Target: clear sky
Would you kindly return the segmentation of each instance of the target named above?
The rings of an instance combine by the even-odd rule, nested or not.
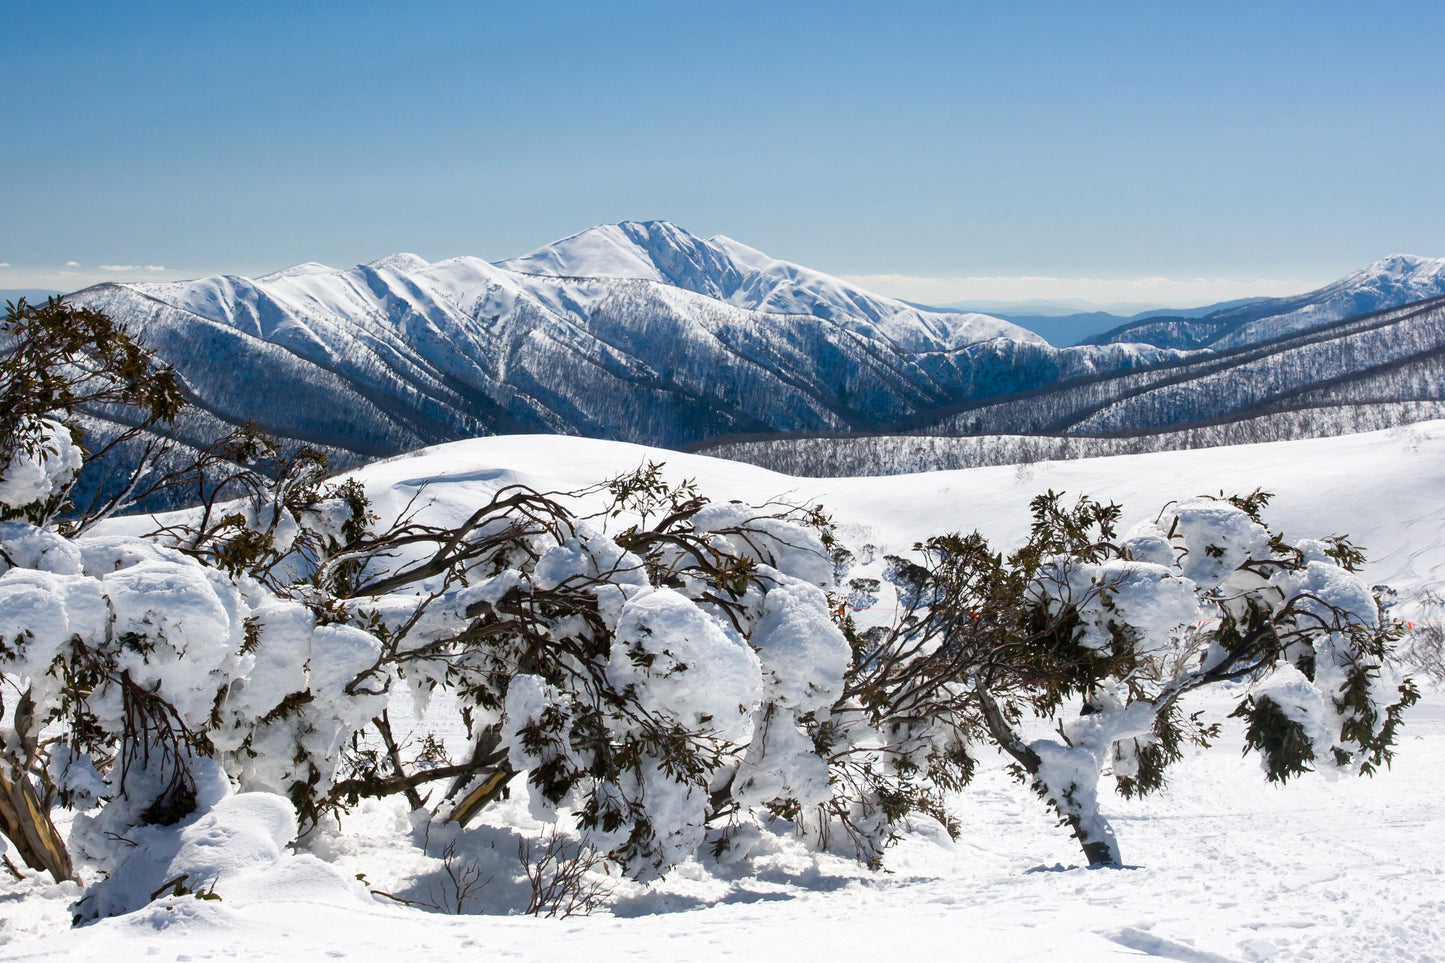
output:
[[[74,288],[98,279],[258,274],[309,259],[343,267],[405,249],[432,260],[464,253],[500,260],[601,222],[663,217],[703,236],[721,232],[777,256],[921,300],[1084,296],[1095,301],[1202,301],[1307,288],[1394,252],[1445,256],[1445,3],[1218,2],[752,3],[364,2],[5,2],[0,5],[3,66],[0,76],[0,287]]]

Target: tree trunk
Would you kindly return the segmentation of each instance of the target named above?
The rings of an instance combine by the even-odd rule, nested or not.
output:
[[[975,687],[986,722],[996,742],[1030,775],[1035,791],[1058,810],[1062,824],[1068,825],[1081,846],[1090,867],[1120,867],[1122,863],[1114,833],[1098,808],[1095,787],[1080,793],[1077,785],[1062,788],[1051,786],[1042,778],[1043,760],[1037,751],[1025,744],[1005,718],[997,704],[980,682]]]
[[[1071,791],[1065,793],[1063,800],[1048,786],[1035,776],[1035,790],[1057,806],[1064,824],[1070,827],[1073,835],[1078,841],[1089,862],[1089,868],[1118,868],[1122,865],[1115,836],[1111,828],[1098,809],[1097,805],[1081,806],[1074,799]]]
[[[4,767],[0,765],[0,830],[15,847],[26,864],[33,869],[49,872],[57,882],[72,880],[78,882],[68,850],[28,779],[22,775],[14,783],[5,775]]]
[[[501,745],[500,726],[492,725],[479,735],[466,771],[457,777],[445,795],[444,800],[456,799],[446,816],[446,821],[467,825],[473,818],[504,792],[507,784],[517,773],[509,764],[507,749]],[[485,776],[478,781],[479,774]]]

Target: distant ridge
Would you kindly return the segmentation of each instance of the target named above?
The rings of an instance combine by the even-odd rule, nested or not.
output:
[[[1267,300],[1261,296],[1215,303],[1188,309],[1153,308],[1126,315],[1114,313],[1107,309],[1084,311],[1044,313],[1031,313],[1028,305],[999,305],[979,304],[970,306],[954,305],[955,310],[973,310],[988,313],[1034,331],[1056,346],[1071,346],[1092,341],[1104,333],[1120,330],[1135,323],[1162,317],[1177,318],[1197,318],[1228,309]]]
[[[1371,312],[1228,349],[1198,351],[1180,359],[1068,381],[919,416],[905,432],[844,436],[724,438],[692,449],[799,475],[886,474],[1053,459],[1242,444],[1378,430],[1445,416],[1445,300],[1443,296]]]
[[[1438,351],[1445,347],[1438,307],[1396,311],[1398,300],[1445,288],[1445,262],[1396,255],[1304,296],[1232,306],[1195,319],[1151,318],[1129,324],[1098,344],[1059,348],[1009,321],[985,314],[931,310],[873,294],[839,279],[768,255],[726,237],[701,238],[665,221],[596,226],[521,257],[493,263],[469,256],[433,262],[405,252],[343,270],[308,262],[255,279],[218,276],[183,282],[98,285],[70,296],[74,302],[104,309],[137,333],[178,370],[203,414],[192,431],[196,440],[249,418],[286,441],[325,445],[344,464],[477,435],[535,432],[574,434],[675,448],[725,436],[872,434],[900,429],[935,435],[1028,434],[1129,435],[1281,411],[1443,399]],[[1391,301],[1378,316],[1346,323],[1336,314]]]
[[[308,263],[254,279],[220,276],[182,282],[100,285],[72,295],[73,301],[104,309],[131,327],[179,370],[200,406],[226,423],[251,419],[282,437],[326,443],[366,458],[475,435],[523,432],[569,433],[673,447],[728,432],[865,430],[944,405],[1175,357],[1176,351],[1126,345],[1057,350],[1022,328],[986,315],[923,311],[722,238],[700,239],[667,222],[629,222],[590,229],[521,258],[494,264],[468,256],[432,262],[404,253],[343,270]]]
[[[1292,297],[1257,300],[1236,306],[1225,306],[1202,316],[1145,316],[1082,341],[1086,344],[1144,343],[1184,349],[1237,347],[1357,315],[1438,296],[1445,295],[1445,260],[1394,254],[1312,292]]]
[[[0,304],[11,302],[17,302],[22,298],[33,304],[45,302],[49,297],[62,295],[64,292],[45,289],[38,289],[25,288],[21,289],[0,289]]]

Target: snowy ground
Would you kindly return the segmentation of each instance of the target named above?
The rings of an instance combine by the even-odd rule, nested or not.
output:
[[[443,916],[371,896],[368,888],[439,903],[447,898],[437,836],[422,853],[402,805],[361,807],[336,830],[315,834],[301,853],[262,853],[216,881],[219,902],[167,896],[138,913],[75,930],[65,929],[75,888],[0,877],[0,959],[230,958],[240,950],[257,959],[422,957],[428,959],[855,959],[904,954],[944,954],[990,960],[1162,958],[1176,960],[1445,960],[1445,694],[1432,690],[1409,716],[1394,769],[1365,780],[1300,779],[1283,788],[1266,784],[1254,758],[1240,758],[1237,737],[1192,753],[1173,772],[1172,786],[1152,799],[1106,802],[1130,870],[1083,870],[1077,846],[995,762],[956,800],[964,834],[952,843],[936,824],[919,823],[889,855],[887,873],[873,874],[840,857],[808,853],[787,836],[759,840],[751,861],[724,866],[688,864],[652,889],[617,883],[610,911],[563,921],[499,915]],[[1445,422],[1405,430],[1291,443],[876,479],[793,479],[730,463],[578,439],[496,439],[460,443],[370,468],[363,474],[377,502],[398,504],[430,478],[426,496],[436,517],[465,514],[485,492],[510,481],[567,490],[631,469],[647,458],[666,460],[676,477],[696,477],[713,498],[755,501],[779,495],[827,505],[856,551],[868,543],[890,552],[949,528],[974,528],[1005,542],[1025,531],[1028,498],[1048,488],[1118,500],[1126,507],[1125,524],[1151,515],[1169,498],[1261,487],[1279,494],[1268,517],[1290,537],[1347,531],[1371,553],[1370,578],[1410,593],[1445,582],[1445,502],[1436,486],[1445,469]],[[496,913],[518,905],[505,868],[517,846],[507,822],[527,823],[520,792],[492,822],[458,839],[458,853],[505,883],[464,907]],[[1228,710],[1227,693],[1199,704],[1216,718]]]
[[[888,874],[870,874],[845,859],[808,854],[784,839],[747,872],[709,872],[691,863],[653,892],[621,891],[614,913],[562,921],[500,916],[443,916],[373,900],[304,865],[255,887],[217,885],[222,902],[169,897],[139,913],[76,930],[63,930],[68,892],[0,890],[7,935],[40,940],[0,946],[1,959],[230,959],[241,945],[251,959],[378,959],[398,953],[421,959],[591,960],[621,957],[644,960],[868,959],[902,953],[1000,960],[1164,958],[1174,960],[1436,960],[1445,958],[1445,774],[1445,697],[1433,693],[1414,713],[1395,768],[1370,780],[1305,779],[1282,789],[1265,784],[1255,762],[1226,747],[1196,753],[1177,769],[1171,790],[1143,802],[1113,801],[1109,806],[1130,870],[1084,870],[1073,841],[1051,826],[1039,803],[996,768],[985,772],[959,802],[965,831],[958,844],[926,825],[890,853]],[[337,861],[345,876],[363,871],[374,887],[398,889],[407,870],[427,871],[408,841],[403,814],[389,806],[360,813],[346,838],[356,847]],[[63,928],[43,938],[37,929],[47,923]]]
[[[1166,501],[1198,495],[1266,490],[1276,495],[1265,517],[1289,539],[1345,532],[1368,551],[1368,578],[1405,589],[1445,584],[1445,502],[1437,483],[1445,474],[1445,420],[1377,432],[1333,438],[872,478],[813,479],[781,475],[744,464],[627,444],[550,436],[518,436],[452,443],[369,467],[361,473],[374,500],[396,507],[424,486],[439,516],[466,517],[481,497],[505,483],[518,482],[560,491],[580,488],[638,467],[649,460],[664,462],[671,479],[696,479],[703,492],[715,500],[762,501],[780,496],[800,503],[821,503],[832,514],[845,541],[856,549],[869,542],[887,551],[905,551],[915,542],[946,531],[976,529],[1001,545],[1019,541],[1027,534],[1029,499],[1049,489],[1123,504],[1123,528],[1155,515]]]

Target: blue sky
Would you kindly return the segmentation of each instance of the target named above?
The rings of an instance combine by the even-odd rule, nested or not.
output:
[[[0,287],[73,287],[98,279],[262,273],[308,259],[344,266],[406,249],[432,259],[467,253],[498,260],[608,220],[666,218],[702,235],[723,233],[784,258],[932,301],[957,293],[1149,301],[1199,287],[1195,302],[1315,285],[1393,252],[1445,256],[1445,62],[1438,52],[1445,5],[1430,3],[766,3],[295,3],[7,3],[0,10],[6,40],[0,115],[8,141],[0,157]]]

